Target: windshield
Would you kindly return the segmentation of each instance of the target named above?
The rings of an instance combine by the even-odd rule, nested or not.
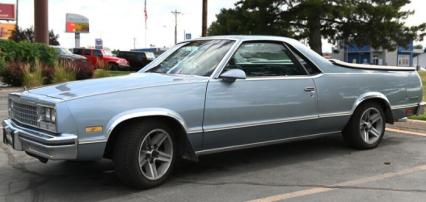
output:
[[[202,76],[210,76],[213,72],[222,59],[235,42],[231,40],[204,40],[202,41],[195,41],[189,42],[179,48],[170,55],[159,64],[151,69],[146,72],[173,74],[195,75]]]
[[[103,54],[103,56],[114,56],[112,52],[113,51],[107,50],[104,49],[102,52]]]
[[[55,48],[57,52],[61,55],[72,55],[73,53],[69,50],[65,48],[61,48],[57,47]]]

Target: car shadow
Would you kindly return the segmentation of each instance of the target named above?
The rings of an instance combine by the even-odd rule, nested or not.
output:
[[[55,198],[55,200],[99,200],[130,196],[143,191],[133,189],[122,184],[114,173],[112,161],[104,160],[93,162],[75,162],[65,161],[43,164],[33,160],[22,162],[13,162],[9,160],[10,168],[0,167],[2,171],[0,175],[2,183],[0,189],[2,196],[9,200],[23,200],[48,199]],[[291,165],[333,158],[337,156],[345,155],[360,151],[347,148],[339,134],[315,139],[263,147],[201,156],[198,163],[185,161],[178,163],[170,179],[166,184],[154,189],[173,189],[192,181],[207,181],[217,178],[223,178],[243,173],[258,172],[276,167],[290,167]],[[386,147],[401,144],[401,138],[391,136],[386,138],[379,147]]]

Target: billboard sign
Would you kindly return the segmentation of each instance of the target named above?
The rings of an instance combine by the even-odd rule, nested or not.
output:
[[[12,36],[12,32],[16,29],[16,25],[11,23],[2,23],[4,24],[0,24],[0,39],[8,39]]]
[[[8,4],[0,3],[0,20],[15,20],[16,16],[15,8],[15,4]]]
[[[87,17],[77,14],[72,14],[68,13],[67,15],[66,13],[66,32],[69,33],[89,33],[89,20]]]

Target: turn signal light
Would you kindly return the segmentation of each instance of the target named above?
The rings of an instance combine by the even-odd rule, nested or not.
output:
[[[85,133],[98,133],[102,132],[103,129],[102,126],[89,126],[91,127],[86,127],[85,131],[87,132]]]

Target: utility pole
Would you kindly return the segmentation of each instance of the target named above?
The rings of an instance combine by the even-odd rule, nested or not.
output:
[[[34,0],[34,28],[35,42],[47,44],[49,44],[48,27],[48,0]]]
[[[17,31],[19,27],[19,0],[16,0],[16,17],[15,18],[16,22],[15,25]]]
[[[178,22],[177,17],[180,13],[181,15],[181,12],[179,12],[176,10],[171,12],[174,16],[175,18],[175,28],[174,39],[174,43],[177,44],[177,32]]]
[[[203,1],[202,4],[202,35],[203,37],[207,36],[207,24],[208,8],[208,0],[201,0]]]

